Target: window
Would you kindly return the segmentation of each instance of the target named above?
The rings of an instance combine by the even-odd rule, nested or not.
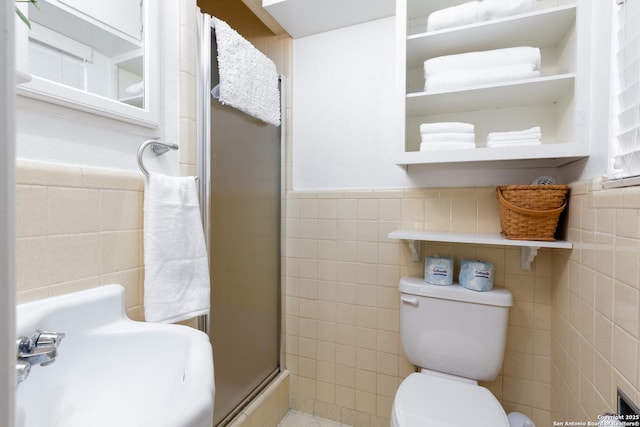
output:
[[[607,187],[614,187],[640,184],[640,0],[616,0],[616,12],[614,18],[613,50],[616,54],[613,91],[617,95],[613,100],[614,116],[618,118],[613,125],[615,139],[612,145],[612,161],[609,170],[609,181]]]

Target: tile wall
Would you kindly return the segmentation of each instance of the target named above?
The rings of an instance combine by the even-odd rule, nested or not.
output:
[[[498,232],[499,222],[495,192],[493,188],[430,189],[388,191],[288,192],[286,218],[286,364],[291,373],[291,405],[293,409],[356,426],[388,426],[393,398],[400,382],[415,369],[404,359],[399,341],[399,302],[398,281],[401,275],[423,276],[423,263],[412,263],[407,244],[386,238],[390,231],[400,228],[452,231]],[[496,268],[495,285],[509,288],[514,296],[514,304],[510,311],[506,354],[501,374],[494,382],[485,385],[498,397],[507,411],[517,410],[527,414],[540,426],[550,425],[552,258],[557,252],[541,249],[531,271],[520,270],[520,250],[512,248],[450,244],[424,245],[423,254],[452,255],[458,263],[461,258],[471,257],[492,261]]]
[[[126,287],[127,312],[134,319],[142,319],[142,205],[144,184],[142,176],[138,174],[25,161],[17,161],[16,218],[16,276],[17,302],[21,303],[94,287],[110,283],[120,283]]]
[[[601,190],[599,183],[581,182],[573,185],[569,221],[569,236],[575,248],[572,252],[559,254],[553,261],[552,330],[552,419],[559,422],[572,421],[585,422],[597,420],[597,415],[616,410],[616,388],[620,387],[637,405],[640,401],[640,366],[638,357],[640,349],[639,315],[640,311],[640,187],[612,190]]]

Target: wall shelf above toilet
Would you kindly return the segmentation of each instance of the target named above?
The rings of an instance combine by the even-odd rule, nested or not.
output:
[[[571,242],[561,240],[551,241],[514,240],[506,239],[502,235],[494,233],[472,233],[450,232],[441,232],[414,230],[397,230],[388,234],[388,238],[402,240],[406,240],[412,253],[412,260],[418,262],[422,262],[421,245],[421,241],[459,243],[464,243],[480,245],[495,245],[521,247],[521,269],[530,271],[532,263],[540,248],[548,248],[571,249],[573,246]]]

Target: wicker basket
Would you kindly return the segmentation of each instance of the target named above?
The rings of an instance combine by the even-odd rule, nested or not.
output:
[[[559,218],[566,206],[567,185],[510,185],[496,188],[499,205],[500,221],[502,234],[508,239],[521,240],[553,241]]]

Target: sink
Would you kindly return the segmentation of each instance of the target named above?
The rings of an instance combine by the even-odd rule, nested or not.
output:
[[[30,336],[36,329],[66,333],[59,346],[55,363],[45,366],[32,366],[27,379],[16,386],[16,427],[23,427],[143,427],[211,427],[213,413],[214,377],[211,345],[206,334],[186,326],[138,322],[127,318],[124,307],[124,288],[119,285],[106,285],[97,288],[17,306],[17,336]]]

